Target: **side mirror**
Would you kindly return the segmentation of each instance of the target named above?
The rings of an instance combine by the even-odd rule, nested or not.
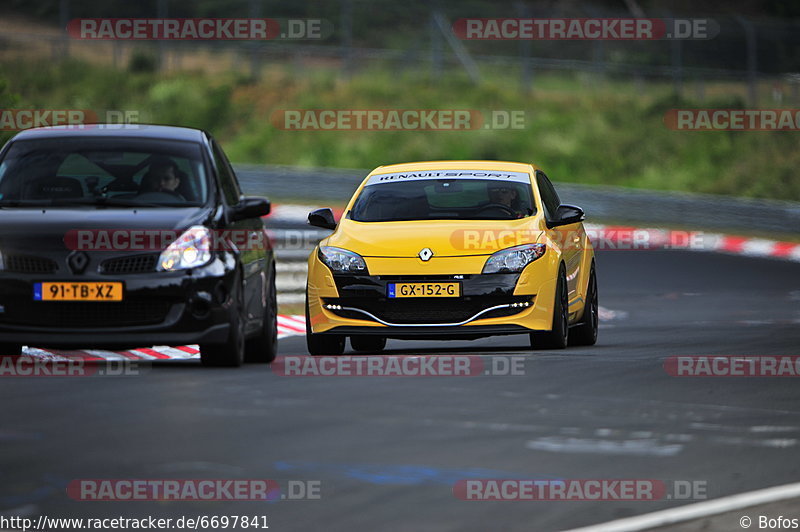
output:
[[[243,197],[238,205],[232,208],[231,220],[235,221],[265,216],[271,212],[271,205],[269,199],[262,197]]]
[[[336,222],[333,213],[330,208],[322,208],[309,213],[308,218],[308,224],[317,227],[333,230],[336,228]]]
[[[580,207],[562,204],[558,207],[553,220],[547,221],[547,227],[550,228],[582,222],[585,218],[585,213]]]

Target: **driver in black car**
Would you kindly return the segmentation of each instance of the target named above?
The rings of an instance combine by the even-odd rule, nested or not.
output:
[[[508,185],[498,185],[490,186],[488,190],[490,202],[493,204],[498,204],[506,207],[511,210],[516,218],[521,218],[525,215],[521,206],[516,188]]]
[[[162,159],[152,163],[147,173],[143,176],[141,189],[140,193],[159,192],[170,194],[182,199],[185,199],[177,190],[180,184],[180,179],[177,166],[172,160],[166,159]]]

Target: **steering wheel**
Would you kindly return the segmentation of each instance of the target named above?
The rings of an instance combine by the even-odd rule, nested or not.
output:
[[[515,217],[517,214],[512,208],[504,204],[498,203],[490,203],[478,209],[480,213],[481,212],[492,209],[498,209],[502,210],[507,213],[512,217]]]
[[[152,191],[137,194],[136,199],[138,200],[154,202],[165,201],[173,202],[176,200],[180,200],[185,201],[185,198],[176,192]]]

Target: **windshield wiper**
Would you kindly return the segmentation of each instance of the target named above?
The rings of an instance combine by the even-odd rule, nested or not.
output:
[[[108,207],[112,206],[131,207],[153,207],[162,206],[162,204],[142,202],[127,200],[118,200],[111,198],[96,197],[98,198],[55,198],[46,203],[42,204],[46,206],[95,206],[99,207],[104,206]]]
[[[162,208],[167,207],[178,208],[182,207],[186,208],[199,206],[201,204],[194,202],[165,202],[161,203],[145,202],[123,199],[105,198],[100,197],[96,198],[58,198],[42,200],[12,200],[0,201],[0,208],[7,207],[30,207],[73,206],[116,207],[127,207]]]

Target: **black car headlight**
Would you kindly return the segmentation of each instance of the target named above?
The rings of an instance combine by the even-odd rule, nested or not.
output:
[[[527,244],[516,246],[498,251],[489,257],[484,266],[482,273],[486,274],[497,273],[516,273],[520,272],[530,263],[544,255],[546,248],[545,244],[538,243],[536,244]]]
[[[158,262],[159,269],[163,271],[172,271],[200,267],[211,261],[211,245],[212,239],[210,230],[202,226],[193,226],[184,232],[161,253]]]
[[[363,258],[356,253],[340,248],[328,246],[320,246],[318,256],[323,263],[335,273],[368,273],[367,267]]]

